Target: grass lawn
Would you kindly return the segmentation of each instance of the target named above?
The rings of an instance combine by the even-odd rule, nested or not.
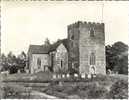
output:
[[[84,99],[82,98],[91,99],[97,99],[95,98],[102,99],[127,99],[128,95],[128,76],[124,75],[110,75],[112,76],[105,75],[107,76],[101,75],[97,75],[97,77],[93,79],[89,79],[73,78],[69,78],[61,79],[51,80],[52,76],[52,73],[47,73],[49,72],[43,73],[45,72],[38,72],[40,73],[32,74],[16,74],[10,75],[5,78],[4,78],[3,82],[7,83],[7,88],[8,86],[8,82],[17,83],[17,84],[21,82],[22,84],[20,85],[32,87],[33,90],[36,90],[51,95],[61,98],[68,98],[77,99],[77,98]],[[21,89],[19,91],[19,89],[12,86],[10,86],[8,87],[14,88],[11,90],[18,90],[16,93],[18,92],[19,93]],[[42,84],[46,83],[46,82],[51,84],[45,86]],[[22,98],[26,98],[26,95],[25,97]]]
[[[49,72],[38,72],[40,73],[30,74],[25,74],[27,73],[23,74],[15,74],[9,75],[6,77],[4,77],[3,81],[6,82],[31,82],[36,83],[43,82],[47,82],[51,81],[52,77],[52,74]]]
[[[62,98],[79,99],[77,98],[85,99],[83,98],[90,99],[122,99],[127,99],[128,97],[128,77],[125,75],[120,75],[108,76],[98,75],[96,78],[92,79],[79,79],[81,80],[67,79],[67,80],[65,79],[63,83],[63,79],[59,81],[62,81],[61,85],[58,81],[57,81],[52,84],[51,85],[44,88],[40,88],[39,91],[45,92],[45,93],[56,96]]]

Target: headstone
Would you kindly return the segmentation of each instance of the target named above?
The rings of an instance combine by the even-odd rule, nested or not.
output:
[[[29,72],[29,70],[27,68],[26,71],[27,75]]]
[[[61,76],[62,75],[58,74],[58,78],[61,78]]]
[[[78,77],[78,74],[74,74],[74,77]]]
[[[19,69],[18,72],[19,73],[21,73]]]
[[[91,78],[91,74],[88,74],[87,78],[88,77],[90,80]]]
[[[31,78],[30,76],[30,80],[33,80],[37,78],[36,76],[32,76]]]
[[[63,86],[61,81],[60,83],[59,81],[59,86]]]
[[[63,73],[62,78],[65,78],[65,75]]]
[[[56,74],[53,74],[53,79],[56,79]]]
[[[93,76],[95,79],[96,75],[96,74],[94,74]]]
[[[84,72],[82,75],[81,73],[81,78],[85,78],[86,76]]]
[[[67,75],[68,79],[70,76],[68,73]]]

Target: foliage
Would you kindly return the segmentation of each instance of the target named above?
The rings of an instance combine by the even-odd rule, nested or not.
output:
[[[9,99],[7,98],[11,99],[9,98],[15,99],[13,98],[17,99],[15,98],[22,99],[26,99],[30,97],[30,95],[31,89],[25,88],[27,87],[23,87],[16,85],[6,85],[2,88],[4,92],[3,95],[4,100],[5,99]]]
[[[109,69],[115,72],[118,72],[120,74],[128,74],[128,46],[125,44],[121,42],[117,42],[112,45],[113,46],[107,45],[106,48],[106,69],[108,70]]]
[[[44,42],[45,45],[48,46],[51,44],[49,39],[47,37]]]
[[[11,73],[15,73],[19,70],[22,72],[24,72],[24,69],[26,65],[26,54],[23,52],[21,52],[21,54],[17,56],[16,56],[11,52],[10,51],[6,57],[3,53],[1,57],[2,63],[1,62],[2,66],[1,72],[2,71],[7,71],[7,70]]]
[[[127,99],[128,97],[128,82],[124,80],[119,80],[115,82],[112,86],[110,91],[108,95],[108,98],[119,99]]]

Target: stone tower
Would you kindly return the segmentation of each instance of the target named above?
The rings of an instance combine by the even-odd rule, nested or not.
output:
[[[77,22],[68,26],[68,31],[69,49],[69,68],[73,68],[77,70],[79,73],[94,74],[106,74],[105,61],[105,36],[104,27],[104,23],[100,23],[82,22],[78,21],[80,22]]]

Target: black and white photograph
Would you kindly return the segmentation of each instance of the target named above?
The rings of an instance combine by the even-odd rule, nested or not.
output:
[[[0,99],[128,99],[128,65],[129,21],[129,1],[102,1],[64,0],[1,0],[0,11],[0,79]]]

